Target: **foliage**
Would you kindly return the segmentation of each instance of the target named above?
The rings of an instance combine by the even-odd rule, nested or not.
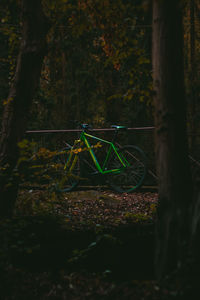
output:
[[[96,0],[92,1],[88,0],[77,1],[67,0],[43,0],[45,11],[52,24],[48,37],[48,52],[45,58],[40,83],[40,89],[35,97],[30,117],[29,128],[35,129],[48,128],[72,128],[71,120],[77,119],[102,127],[108,126],[112,123],[123,123],[131,127],[138,126],[152,125],[153,119],[151,64],[151,6],[150,1],[128,1]],[[1,72],[0,91],[1,102],[0,115],[3,108],[3,103],[7,97],[9,87],[12,81],[21,35],[20,20],[20,1],[15,0],[3,1],[1,2],[0,19],[0,40],[2,45],[0,55]],[[199,114],[198,95],[199,87],[197,71],[193,72],[191,68],[191,26],[189,1],[185,5],[184,33],[185,49],[186,84],[189,108],[188,112],[189,120],[188,125],[191,130],[198,125]],[[199,1],[196,0],[195,15],[195,60],[197,66],[199,61]],[[193,89],[195,89],[195,101],[193,101]],[[189,76],[194,72],[195,76]],[[193,117],[195,107],[195,119]]]
[[[81,120],[100,126],[113,122],[132,123],[129,116],[130,106],[135,111],[134,122],[141,120],[141,112],[145,110],[146,104],[151,102],[150,49],[148,43],[144,44],[144,35],[149,41],[150,35],[149,27],[145,28],[144,23],[147,14],[137,2],[133,5],[132,1],[85,1],[58,1],[44,1],[47,14],[52,22],[52,28],[48,36],[49,52],[45,60],[41,81],[41,88],[36,98],[32,113],[35,120],[32,124],[32,128],[45,127],[54,128],[69,127],[71,118]],[[151,109],[149,109],[149,117],[151,120]]]
[[[34,142],[30,142],[26,139],[25,139],[18,143],[20,154],[17,165],[15,171],[15,176],[17,176],[21,184],[29,185],[33,185],[37,183],[41,185],[45,184],[45,188],[52,191],[56,191],[57,190],[56,186],[59,184],[58,179],[68,180],[69,176],[74,176],[69,172],[64,173],[65,165],[67,161],[67,157],[74,154],[79,154],[83,152],[88,151],[92,148],[93,149],[101,148],[102,146],[100,142],[98,142],[90,147],[84,147],[80,144],[80,140],[76,140],[74,148],[70,150],[68,149],[64,149],[61,151],[52,151],[46,148],[42,147],[38,149],[38,145]],[[61,160],[64,155],[65,159],[65,162]],[[6,172],[6,168],[1,172]]]
[[[1,119],[1,115],[3,108],[3,104],[7,97],[9,88],[12,81],[16,65],[16,60],[19,48],[19,44],[21,36],[19,20],[20,16],[20,10],[19,1],[14,0],[10,0],[6,1],[2,0],[0,4],[0,40],[1,44],[0,55],[0,64],[1,68],[0,79],[1,77],[0,84],[0,96],[1,100],[0,105],[0,121]]]

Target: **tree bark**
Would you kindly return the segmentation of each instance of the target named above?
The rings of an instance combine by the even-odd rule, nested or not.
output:
[[[0,201],[0,216],[6,216],[12,214],[13,209],[17,194],[18,186],[16,180],[12,180],[12,173],[18,159],[18,142],[23,138],[26,128],[29,116],[30,109],[35,91],[38,86],[43,59],[46,51],[46,35],[48,30],[49,24],[43,12],[41,0],[22,0],[22,17],[23,27],[21,47],[19,52],[15,74],[4,110],[2,122],[2,126],[0,146],[0,164],[1,168],[0,185],[0,192],[1,196]]]
[[[197,110],[196,103],[196,86],[195,88],[196,82],[196,54],[195,35],[195,0],[190,0],[190,86],[191,92],[190,90],[191,100],[191,105],[190,103],[191,109],[191,129],[192,133],[191,142],[191,149],[192,153],[195,153],[196,143],[196,112],[197,114],[196,108]]]
[[[187,251],[187,244],[189,236],[189,214],[190,202],[192,199],[192,186],[188,156],[188,150],[186,130],[186,106],[184,84],[183,51],[182,9],[179,0],[153,0],[153,49],[152,53],[153,59],[153,81],[155,93],[155,121],[156,131],[155,135],[156,147],[157,169],[159,180],[159,201],[158,208],[155,267],[157,278],[160,278],[169,273],[181,264],[183,258]]]

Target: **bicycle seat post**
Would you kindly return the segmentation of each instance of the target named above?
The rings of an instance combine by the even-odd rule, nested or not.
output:
[[[127,130],[127,127],[126,126],[112,125],[111,124],[111,128],[114,128],[115,130],[114,136],[113,137],[112,142],[113,144],[117,136],[118,132],[118,131],[122,131]]]
[[[118,131],[115,127],[114,135],[113,133],[112,143],[114,143],[118,134]]]

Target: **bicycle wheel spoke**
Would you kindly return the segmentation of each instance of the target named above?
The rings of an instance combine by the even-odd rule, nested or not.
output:
[[[108,177],[108,181],[112,188],[117,191],[120,192],[131,192],[137,189],[143,184],[146,173],[146,161],[145,156],[141,149],[137,147],[133,146],[125,146],[118,151],[121,157],[127,166],[128,167],[122,168],[121,168],[121,172],[117,174],[109,174]],[[114,157],[112,161],[111,162],[111,168],[113,169],[123,167],[118,159]]]

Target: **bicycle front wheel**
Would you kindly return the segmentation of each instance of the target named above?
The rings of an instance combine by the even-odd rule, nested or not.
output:
[[[138,147],[129,145],[131,146],[125,146],[118,150],[119,155],[125,163],[126,167],[121,169],[120,173],[112,173],[108,175],[108,182],[112,189],[116,191],[121,193],[123,192],[128,193],[134,191],[139,188],[143,184],[146,174],[146,158],[144,152]],[[110,163],[112,169],[119,169],[122,167],[121,163],[115,155]]]
[[[78,155],[73,157],[70,162],[68,167],[65,170],[65,167],[70,155],[71,148],[65,148],[65,149],[58,152],[54,160],[55,164],[54,166],[56,177],[55,179],[56,183],[57,190],[61,192],[67,192],[71,191],[75,189],[79,183],[80,179],[80,158]],[[71,170],[70,169],[72,165],[73,163],[73,166]]]

